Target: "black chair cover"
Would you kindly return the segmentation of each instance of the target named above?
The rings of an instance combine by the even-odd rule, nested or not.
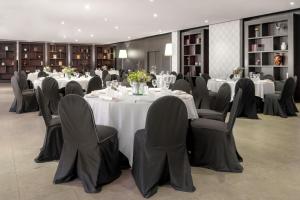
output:
[[[102,78],[101,76],[102,80],[105,80],[106,76],[109,74],[107,70],[103,70],[102,74]]]
[[[208,81],[208,80],[212,78],[208,75],[210,74],[206,74],[204,73],[200,75],[205,79],[206,85]]]
[[[12,76],[11,81],[11,86],[12,84],[13,91],[15,98],[16,103],[15,106],[15,111],[16,113],[33,112],[38,110],[38,105],[36,99],[34,90],[24,90],[22,91],[19,86],[19,84],[15,76]]]
[[[173,75],[177,77],[177,73],[174,71],[173,72],[172,70],[171,75]]]
[[[238,92],[237,92],[233,102],[228,123],[223,122],[214,120],[201,118],[192,121],[191,124],[192,133],[191,164],[197,166],[201,166],[218,171],[235,172],[242,172],[243,168],[240,164],[242,157],[238,154],[232,130],[236,120],[238,108],[242,97],[242,91],[240,88]]]
[[[241,78],[241,79],[237,81],[235,88],[235,94],[241,88],[243,91],[242,99],[241,100],[241,104],[238,109],[238,112],[237,117],[246,117],[252,119],[259,119],[257,113],[256,103],[255,92],[255,86],[252,80],[247,78]]]
[[[65,95],[74,94],[76,94],[83,97],[84,95],[83,90],[81,86],[78,82],[74,81],[69,81],[71,82],[68,82],[65,88]]]
[[[61,126],[60,118],[58,117],[53,118],[49,109],[46,104],[44,96],[42,91],[40,87],[38,87],[36,94],[40,109],[42,115],[46,126],[46,134],[44,140],[43,146],[40,150],[39,154],[35,160],[36,163],[46,162],[55,160],[59,160],[61,153],[63,145],[62,129]]]
[[[95,90],[99,90],[102,89],[102,81],[100,77],[96,75],[97,76],[95,76],[89,80],[87,88],[87,94],[88,94]]]
[[[181,100],[173,96],[166,96],[158,99],[151,105],[148,111],[145,128],[136,132],[134,142],[134,150],[132,172],[134,178],[137,186],[144,197],[148,198],[156,193],[158,185],[169,181],[172,187],[177,190],[189,192],[195,191],[193,184],[190,165],[188,161],[188,157],[186,147],[186,136],[188,125],[188,119],[186,106]]]
[[[183,74],[179,73],[178,72],[178,76],[177,74],[176,80],[179,80],[184,78]]]
[[[195,87],[193,90],[193,95],[196,107],[197,108],[205,109],[209,109],[210,107],[209,91],[208,91],[206,83],[204,78],[202,77],[197,77],[195,81]]]
[[[119,76],[115,74],[111,74],[113,75],[109,75],[111,76],[111,80],[119,80]]]
[[[57,115],[58,113],[58,106],[60,98],[59,92],[59,88],[58,83],[54,78],[50,77],[47,77],[43,80],[42,85],[42,89],[44,97],[45,104],[49,109],[50,113],[53,115]]]
[[[213,105],[209,106],[213,109],[199,109],[198,112],[199,117],[200,117],[208,119],[212,119],[221,121],[225,121],[230,104],[231,98],[231,88],[229,84],[227,83],[225,83],[220,87]]]
[[[285,81],[282,92],[279,94],[266,94],[264,100],[264,114],[269,115],[278,115],[282,117],[292,116],[296,116],[297,115],[295,109],[294,101],[293,97],[294,93],[295,83],[294,79],[290,77]]]
[[[296,77],[295,75],[294,80],[295,82],[293,96],[293,102],[294,112],[299,112],[298,108],[297,108],[294,98],[297,87],[298,79],[297,75]]]
[[[90,70],[90,76],[94,77],[95,76],[96,76],[95,70]]]
[[[266,79],[273,81],[274,81],[274,77],[272,75],[268,74],[264,75],[261,77],[261,80],[268,80]]]
[[[101,186],[110,182],[111,182],[120,176],[121,172],[119,168],[119,155],[117,129],[116,131],[113,127],[95,125],[93,113],[88,103],[80,96],[71,94],[62,99],[59,105],[59,113],[61,120],[64,143],[58,167],[54,179],[54,183],[57,184],[71,181],[76,178],[80,179],[83,185],[85,191],[89,193],[98,192],[101,190]]]
[[[180,79],[176,81],[172,87],[172,90],[180,90],[185,92],[189,94],[191,93],[191,87],[189,83],[185,80],[184,79]]]
[[[46,72],[42,71],[41,70],[38,74],[38,77],[45,77],[49,76]]]
[[[20,88],[22,90],[20,91],[28,90],[29,88],[27,80],[27,76],[25,72],[23,71],[19,71],[17,74],[19,75],[16,77]]]

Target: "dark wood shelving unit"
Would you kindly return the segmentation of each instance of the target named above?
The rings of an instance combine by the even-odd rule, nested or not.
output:
[[[246,77],[249,73],[249,72],[265,74],[269,74],[273,75],[276,80],[283,80],[287,77],[287,72],[291,77],[293,74],[293,45],[293,25],[292,21],[293,17],[291,14],[286,14],[284,15],[279,15],[271,17],[265,17],[248,21],[245,22],[244,32],[245,32],[245,73]],[[275,57],[281,57],[281,63],[275,63]]]
[[[85,45],[82,44],[78,45],[71,45],[71,66],[78,69],[76,70],[79,72],[91,71],[90,70],[92,67],[92,45]]]
[[[208,39],[209,35],[208,34],[208,29],[204,29],[203,28],[199,29],[195,29],[181,32],[181,73],[185,76],[190,76],[192,77],[199,76],[200,73],[209,73],[209,59],[208,44],[209,46]]]
[[[96,58],[96,68],[101,68],[102,66],[106,66],[109,68],[115,68],[116,66],[116,48],[113,46],[96,46],[95,50],[96,52],[95,56]]]
[[[0,41],[0,80],[10,80],[11,77],[17,69],[16,52],[16,47],[17,43],[14,41]]]
[[[40,70],[42,69],[45,63],[44,57],[45,49],[45,44],[43,43],[19,42],[19,58],[20,66],[21,70],[23,70],[27,73],[33,72],[37,70],[37,69]]]
[[[67,63],[68,53],[68,46],[67,44],[53,43],[49,43],[48,46],[47,50],[48,52],[48,62],[47,64],[52,68],[50,69],[54,69],[57,71],[61,71],[62,67],[62,66],[66,66],[68,62]]]

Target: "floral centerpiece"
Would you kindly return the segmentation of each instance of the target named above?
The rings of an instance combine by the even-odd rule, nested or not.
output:
[[[233,74],[236,79],[237,79],[241,78],[243,74],[243,70],[245,70],[241,67],[236,67],[235,69],[234,67]]]
[[[131,72],[130,72],[127,79],[130,84],[132,87],[132,91],[134,95],[143,95],[144,91],[144,86],[147,84],[145,83],[151,80],[151,78],[146,72],[142,70],[137,70],[139,71]]]
[[[44,66],[43,71],[46,72],[51,72],[51,67],[49,66]]]
[[[72,75],[73,75],[76,69],[77,68],[73,68],[70,66],[63,66],[62,68],[62,72],[70,79]]]

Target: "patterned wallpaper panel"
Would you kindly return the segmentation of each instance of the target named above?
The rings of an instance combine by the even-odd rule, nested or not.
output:
[[[232,72],[234,68],[241,66],[241,56],[242,52],[241,35],[242,26],[239,19],[235,21],[231,21],[229,22],[212,25],[209,26],[209,73],[211,77],[216,78],[227,78]]]

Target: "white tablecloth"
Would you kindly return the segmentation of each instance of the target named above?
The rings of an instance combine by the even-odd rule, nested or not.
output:
[[[87,90],[88,83],[91,78],[92,77],[83,77],[77,78],[73,77],[70,79],[63,77],[52,77],[55,78],[57,81],[60,89],[61,88],[62,88],[66,86],[68,82],[73,81],[75,81],[79,83],[83,89]],[[37,89],[39,85],[41,88],[42,82],[44,79],[44,77],[40,77],[42,78],[39,78],[33,81],[34,87],[36,89]]]
[[[119,76],[119,71],[117,70],[110,70],[107,72],[111,75],[113,75],[114,74]],[[98,75],[102,80],[102,72],[104,71],[100,70],[95,70],[95,74]]]
[[[258,81],[254,81],[255,87],[255,96],[259,97],[263,99],[265,94],[271,94],[275,93],[275,87],[274,82],[273,82],[269,80],[256,80]],[[207,84],[208,90],[210,90],[214,92],[218,92],[219,89],[223,83],[227,83],[230,85],[231,89],[232,97],[231,99],[232,101],[235,94],[235,89],[236,81],[231,80],[215,79],[209,79]]]
[[[145,128],[146,117],[149,108],[153,101],[162,96],[169,95],[175,95],[169,91],[168,93],[156,92],[150,90],[150,94],[146,96],[136,96],[130,95],[119,97],[122,99],[116,100],[104,100],[102,97],[106,95],[97,94],[101,97],[90,97],[86,94],[85,99],[90,105],[93,111],[96,124],[101,125],[105,125],[114,127],[118,130],[119,144],[119,148],[122,153],[129,159],[129,163],[132,164],[133,154],[134,135],[137,130]],[[181,98],[186,105],[188,111],[188,115],[189,119],[194,119],[198,118],[197,110],[196,109],[192,95],[186,94],[176,95]]]

